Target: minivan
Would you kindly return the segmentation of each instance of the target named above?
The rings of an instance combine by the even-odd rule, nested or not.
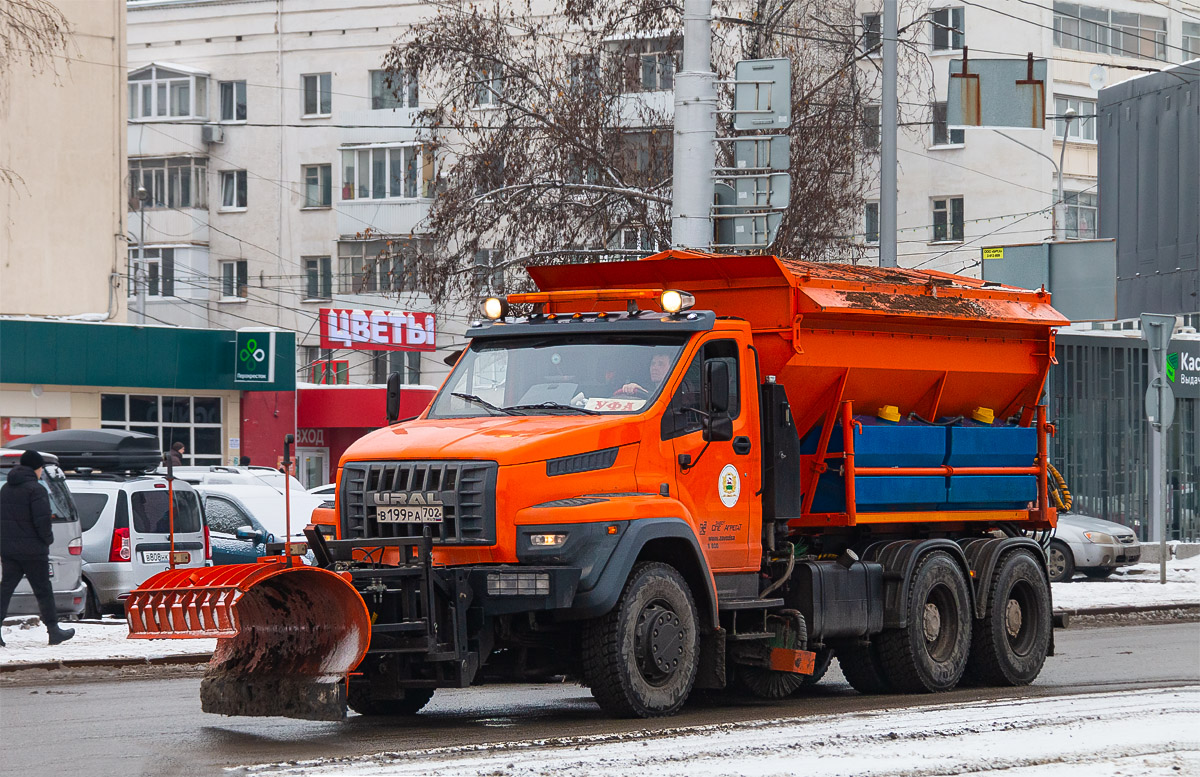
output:
[[[87,617],[122,613],[128,593],[154,574],[169,568],[171,546],[168,484],[165,478],[153,475],[75,473],[68,476],[67,481],[79,509],[83,531],[83,575],[87,588]],[[187,482],[177,479],[173,483],[176,568],[202,568],[211,562],[211,545],[198,494]]]
[[[48,491],[53,515],[52,529],[54,539],[49,552],[50,572],[57,612],[60,620],[76,619],[85,609],[85,587],[82,577],[83,542],[78,511],[57,458],[53,454],[41,452],[45,463],[40,483]],[[22,579],[15,591],[8,610],[8,616],[39,614],[39,607],[27,579]],[[17,466],[24,450],[0,449],[0,484],[4,481],[13,467]]]

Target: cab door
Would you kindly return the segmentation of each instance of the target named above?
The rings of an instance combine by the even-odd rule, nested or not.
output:
[[[746,366],[737,339],[716,336],[705,341],[695,354],[673,396],[662,422],[663,439],[671,441],[674,449],[678,497],[690,511],[696,523],[697,538],[713,572],[758,569],[757,553],[751,558],[751,545],[758,546],[757,530],[752,527],[754,513],[752,507],[758,487],[759,473],[755,400],[744,391]],[[729,414],[733,427],[733,440],[704,442],[702,426],[702,388],[705,362],[722,361],[727,367],[729,386]],[[681,462],[681,455],[689,458],[686,464]]]

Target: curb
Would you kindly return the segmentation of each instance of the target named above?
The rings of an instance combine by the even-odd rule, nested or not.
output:
[[[1200,603],[1182,603],[1178,604],[1162,604],[1158,605],[1097,607],[1054,610],[1053,615],[1054,628],[1068,628],[1070,619],[1074,617],[1113,616],[1122,616],[1161,612],[1183,611],[1189,614],[1200,615]]]
[[[149,666],[194,665],[206,663],[212,658],[212,653],[201,653],[151,657],[115,658],[76,659],[31,663],[18,663],[0,664],[0,674],[33,669],[51,670],[77,668],[117,668],[133,666]]]

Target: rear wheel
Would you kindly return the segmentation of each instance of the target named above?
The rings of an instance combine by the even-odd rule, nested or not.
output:
[[[836,653],[842,673],[853,688],[860,693],[869,695],[889,693],[892,689],[883,666],[876,643],[869,644],[841,645],[837,647]]]
[[[975,622],[967,673],[974,684],[1002,686],[1026,685],[1036,678],[1044,664],[1052,629],[1052,620],[1050,591],[1040,567],[1040,561],[1027,551],[1018,550],[1005,555],[996,569],[990,585],[986,617]]]
[[[85,596],[85,607],[83,615],[84,618],[90,620],[101,619],[103,612],[98,601],[98,597],[93,586],[90,582],[85,580],[86,589]]]
[[[1075,566],[1072,551],[1065,543],[1055,540],[1050,543],[1047,549],[1047,568],[1051,582],[1070,582],[1075,572]]]
[[[690,590],[681,575],[668,564],[643,561],[635,566],[615,607],[609,613],[586,623],[583,634],[583,672],[585,681],[602,708],[610,714],[622,717],[652,717],[672,714],[680,709],[688,697],[696,676],[699,647],[698,617]]]
[[[945,552],[932,552],[922,558],[912,576],[906,606],[907,628],[884,631],[879,637],[879,656],[893,690],[912,693],[949,691],[957,684],[965,669],[971,641],[970,597],[964,573],[958,563]]]
[[[405,716],[414,715],[428,703],[434,694],[434,688],[411,688],[403,690],[401,698],[383,699],[373,698],[368,695],[367,689],[362,687],[356,688],[352,682],[346,703],[353,711],[365,716]]]
[[[1115,572],[1115,568],[1089,568],[1085,569],[1082,569],[1083,574],[1090,579],[1105,579],[1111,576]]]

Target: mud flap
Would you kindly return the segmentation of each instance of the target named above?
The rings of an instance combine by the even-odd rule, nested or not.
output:
[[[263,563],[214,567],[198,570],[174,570],[156,574],[131,594],[125,605],[130,638],[218,638],[218,642],[201,687],[202,710],[227,715],[282,716],[314,720],[339,720],[345,717],[345,679],[364,657],[370,642],[370,615],[360,595],[344,577],[324,569],[272,561]]]

